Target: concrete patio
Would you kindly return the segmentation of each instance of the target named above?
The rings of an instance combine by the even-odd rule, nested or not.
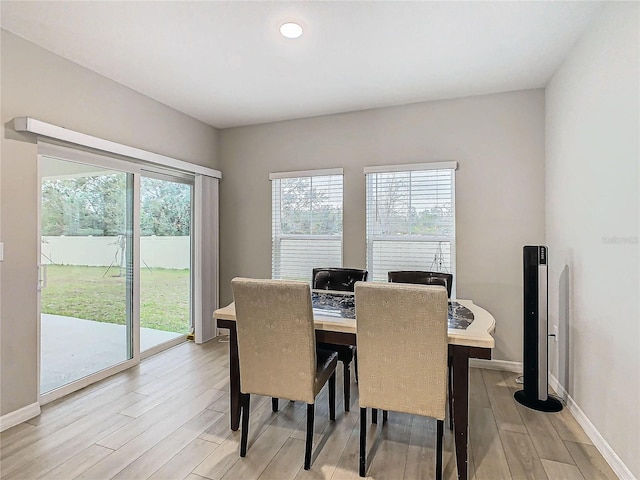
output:
[[[41,393],[45,393],[59,387],[124,361],[127,357],[125,325],[120,325],[49,314],[41,314]],[[141,327],[141,352],[158,345],[181,336],[182,334]]]

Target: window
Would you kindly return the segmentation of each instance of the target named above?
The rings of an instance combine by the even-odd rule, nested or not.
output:
[[[453,273],[455,286],[455,176],[456,162],[440,162],[436,163],[365,168],[366,184],[367,267],[371,281],[387,281],[387,272],[395,270],[421,270]]]
[[[282,279],[311,281],[313,267],[342,267],[343,201],[343,178],[342,169],[270,174],[272,185],[272,279]]]

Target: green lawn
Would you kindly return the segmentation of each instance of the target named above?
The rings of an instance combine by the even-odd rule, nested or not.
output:
[[[124,325],[126,321],[126,276],[119,276],[119,269],[112,267],[106,275],[107,267],[68,266],[64,265],[48,265],[47,270],[47,287],[42,290],[42,313],[60,315]],[[141,326],[155,329],[187,334],[189,327],[190,274],[188,269],[179,270],[155,268],[151,269],[141,268]]]

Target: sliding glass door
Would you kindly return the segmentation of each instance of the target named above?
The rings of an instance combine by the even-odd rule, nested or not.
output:
[[[41,324],[41,393],[46,393],[83,378],[127,361],[133,358],[133,213],[134,209],[133,174],[99,166],[82,164],[49,157],[41,157],[41,280],[40,284]]]
[[[140,351],[150,353],[167,344],[175,343],[192,331],[192,266],[192,180],[184,178],[143,172],[140,187],[140,323]]]
[[[40,208],[41,252],[40,279],[40,390],[46,402],[135,364],[143,357],[184,341],[193,331],[193,218],[194,176],[177,172],[157,171],[119,160],[82,152],[69,152],[65,149],[63,154],[40,154],[41,199]]]

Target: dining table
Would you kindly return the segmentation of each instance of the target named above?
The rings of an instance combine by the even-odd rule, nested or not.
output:
[[[458,479],[467,480],[468,476],[469,362],[470,358],[491,359],[491,352],[495,345],[493,334],[495,330],[495,319],[488,311],[475,304],[470,300],[452,298],[449,302],[448,329],[449,356],[452,370],[452,388],[453,412],[450,412],[453,420],[454,438]],[[316,341],[344,345],[357,345],[355,306],[354,293],[323,290],[312,290],[312,300]],[[231,304],[216,310],[213,315],[218,328],[229,330],[230,406],[230,422],[231,430],[238,430],[240,423],[240,374],[236,328],[235,304]]]

